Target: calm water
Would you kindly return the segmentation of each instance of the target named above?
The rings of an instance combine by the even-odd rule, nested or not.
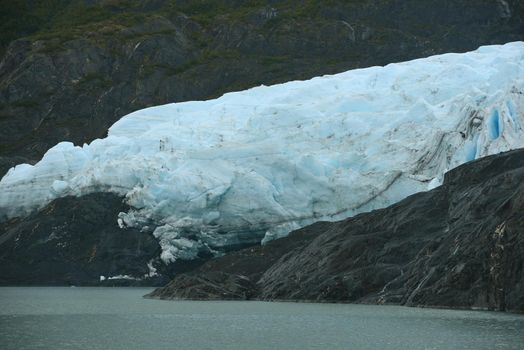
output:
[[[0,288],[0,349],[6,349],[254,349],[473,349],[524,349],[524,316],[498,313],[420,309],[388,306],[246,302],[204,302],[148,300],[140,297],[151,290],[146,288]]]

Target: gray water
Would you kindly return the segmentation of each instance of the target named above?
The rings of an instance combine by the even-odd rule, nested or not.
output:
[[[524,315],[487,312],[423,309],[389,306],[248,302],[213,302],[148,300],[140,297],[152,290],[147,288],[23,288],[8,287],[0,289],[0,349],[243,349],[399,349],[524,349]]]

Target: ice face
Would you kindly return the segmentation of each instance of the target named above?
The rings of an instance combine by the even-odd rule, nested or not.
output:
[[[227,94],[215,100],[171,104],[140,110],[123,117],[110,128],[108,137],[79,148],[65,141],[50,149],[36,166],[24,164],[11,169],[0,182],[0,215],[4,218],[24,215],[59,197],[101,191],[120,193],[134,209],[115,218],[121,226],[133,226],[151,230],[163,248],[162,259],[167,262],[180,258],[189,260],[202,253],[216,254],[239,245],[269,240],[286,235],[289,231],[318,220],[334,220],[391,204],[413,193],[435,187],[441,182],[444,172],[463,163],[483,156],[524,146],[524,43],[517,42],[499,46],[487,46],[466,54],[446,54],[398,64],[354,70],[339,74]]]

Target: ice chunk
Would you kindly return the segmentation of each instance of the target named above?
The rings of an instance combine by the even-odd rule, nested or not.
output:
[[[430,190],[431,190],[441,185],[442,183],[442,181],[438,178],[433,178],[429,183],[427,189]]]
[[[57,195],[61,195],[67,191],[68,187],[69,187],[67,182],[65,181],[55,180],[54,182],[53,180],[52,188],[53,192]]]

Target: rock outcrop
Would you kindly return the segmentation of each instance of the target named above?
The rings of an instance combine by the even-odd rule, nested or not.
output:
[[[114,218],[118,211],[127,208],[122,203],[122,199],[112,194],[94,194],[78,198],[66,197],[54,201],[43,210],[22,220],[15,220],[3,224],[0,229],[0,285],[116,285],[120,284],[131,285],[160,285],[165,282],[164,271],[155,269],[160,251],[160,247],[156,239],[150,234],[133,229],[120,229]]]
[[[524,187],[524,149],[479,159],[461,166],[447,173],[443,185],[431,191],[413,195],[392,206],[333,223],[320,222],[293,232],[288,237],[271,242],[264,246],[245,249],[208,262],[195,270],[178,276],[166,286],[155,291],[147,296],[164,299],[242,299],[369,303],[460,308],[475,308],[524,312]]]

